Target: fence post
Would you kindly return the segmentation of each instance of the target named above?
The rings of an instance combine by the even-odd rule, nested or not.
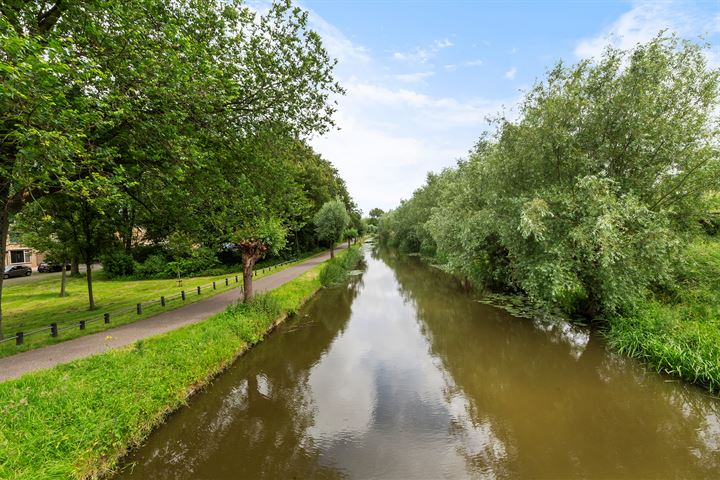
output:
[[[199,286],[197,286],[197,294],[200,295],[201,293],[201,287]]]
[[[24,332],[17,332],[16,335],[16,345],[22,345],[24,341]]]
[[[225,281],[225,285],[228,286],[229,284],[229,280],[226,276]]]
[[[110,314],[108,313],[104,313],[104,322],[105,324],[109,324],[110,322]]]
[[[81,320],[79,323],[79,326],[80,330],[85,330],[86,322],[85,320]]]
[[[50,326],[51,332],[51,336],[53,337],[57,337],[58,334],[57,323],[51,323]]]
[[[142,314],[142,304],[140,303],[139,302],[136,306],[136,310],[138,315]]]
[[[235,283],[238,283],[238,277],[236,274],[235,279]]]
[[[182,291],[181,292],[181,297],[184,302],[186,298],[186,294],[184,290]]]
[[[213,290],[216,290],[216,283],[217,282],[213,281]]]
[[[166,303],[165,297],[163,296],[160,297],[161,302],[161,306],[165,307]]]

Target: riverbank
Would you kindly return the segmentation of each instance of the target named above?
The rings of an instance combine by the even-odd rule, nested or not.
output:
[[[656,298],[642,303],[634,314],[609,320],[605,333],[611,347],[627,355],[641,360],[657,370],[702,386],[714,393],[720,392],[720,238],[704,237],[690,244],[687,250],[684,272],[674,292],[670,292],[663,298]]]
[[[684,258],[679,260],[684,266],[674,290],[658,295],[637,305],[633,313],[596,322],[611,348],[630,357],[638,359],[656,371],[671,375],[705,388],[712,393],[720,393],[720,287],[720,238],[709,236],[700,236],[688,245]],[[535,306],[524,296],[483,293],[483,302],[502,308],[515,316],[528,317],[549,314],[540,307]],[[482,290],[469,279],[439,266],[463,281],[465,285]],[[424,262],[432,264],[434,259],[422,257]],[[561,312],[553,312],[551,316],[562,317]]]
[[[171,412],[184,404],[187,398],[205,385],[309,299],[321,287],[319,276],[322,265],[318,266],[248,305],[238,304],[204,321],[109,352],[34,373],[0,384],[0,478],[17,479],[56,478],[97,478],[110,473],[120,457],[140,442]]]

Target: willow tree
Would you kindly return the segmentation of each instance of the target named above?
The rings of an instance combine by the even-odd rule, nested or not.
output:
[[[340,200],[336,199],[325,203],[315,216],[314,221],[316,232],[319,239],[330,243],[331,258],[334,258],[335,243],[342,239],[342,236],[350,222],[350,218],[344,205]]]
[[[287,230],[277,218],[255,218],[236,231],[233,237],[235,244],[242,255],[244,300],[247,302],[253,298],[253,269],[257,261],[267,254],[277,254],[285,247]]]

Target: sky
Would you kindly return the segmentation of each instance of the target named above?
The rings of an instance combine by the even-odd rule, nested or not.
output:
[[[488,117],[500,114],[512,115],[523,94],[559,61],[571,64],[588,57],[597,57],[608,43],[625,49],[650,39],[663,29],[697,41],[702,37],[711,45],[708,55],[713,65],[720,65],[720,0],[649,2],[618,1],[446,0],[302,0],[299,5],[309,11],[311,27],[320,34],[329,53],[339,61],[334,74],[347,93],[337,99],[336,129],[310,140],[315,149],[334,164],[348,184],[349,191],[365,214],[375,207],[390,210],[424,183],[428,171],[437,172],[463,158],[488,127]]]

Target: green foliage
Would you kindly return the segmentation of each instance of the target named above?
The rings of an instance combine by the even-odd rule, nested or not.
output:
[[[247,245],[251,250],[257,250],[261,255],[266,253],[274,255],[278,254],[285,246],[287,242],[287,229],[278,218],[255,218],[236,230],[233,239],[244,251],[243,245]]]
[[[720,391],[720,291],[717,287],[720,283],[720,240],[697,240],[690,245],[685,255],[684,267],[675,291],[667,298],[650,299],[642,303],[632,315],[611,319],[606,334],[611,346],[624,353],[643,360],[658,370],[679,376],[689,381],[700,384],[715,392]]]
[[[341,201],[336,199],[326,202],[314,217],[315,230],[317,235],[320,240],[332,243],[336,242],[342,239],[342,235],[349,223],[350,219],[345,206]]]
[[[115,277],[132,275],[134,273],[135,263],[131,254],[121,250],[114,250],[114,251],[107,253],[101,257],[101,261],[105,274],[110,278]]]
[[[345,240],[354,240],[358,238],[359,234],[357,229],[353,228],[349,228],[347,229],[346,229],[343,236]]]
[[[381,240],[406,252],[419,252],[486,287],[524,294],[549,308],[558,307],[568,313],[605,318],[632,312],[653,292],[670,289],[677,274],[678,255],[687,239],[695,234],[705,213],[703,197],[719,188],[720,165],[714,116],[718,108],[719,72],[708,68],[701,47],[672,37],[658,37],[627,52],[609,48],[598,61],[583,61],[573,66],[558,65],[524,97],[518,120],[496,119],[494,136],[481,138],[468,159],[438,175],[430,175],[425,186],[378,222]]]
[[[322,203],[313,205],[314,197],[342,197],[349,206],[353,203],[333,166],[316,155],[303,139],[332,127],[335,95],[344,93],[333,77],[334,61],[327,54],[317,33],[310,29],[308,13],[286,1],[275,1],[261,12],[237,0],[164,1],[156,0],[95,0],[72,2],[55,0],[50,2],[0,1],[0,130],[0,238],[5,238],[11,218],[39,199],[60,194],[90,203],[103,217],[101,224],[128,250],[139,240],[164,243],[172,232],[184,232],[193,244],[216,248],[228,241],[235,227],[257,216],[280,218],[292,227],[298,248],[302,240],[307,251],[315,247],[311,228],[302,230]],[[0,266],[6,257],[1,251]]]
[[[167,277],[168,266],[168,262],[165,256],[161,254],[151,254],[143,263],[136,262],[134,268],[134,273],[138,278],[151,279],[163,278]],[[178,270],[173,270],[170,277],[176,276]]]
[[[131,349],[119,349],[27,375],[0,385],[0,478],[14,479],[61,478],[95,478],[107,475],[127,449],[139,443],[160,423],[169,412],[183,405],[188,394],[206,383],[225,368],[245,349],[261,340],[281,314],[295,310],[320,287],[317,268],[248,304],[237,305],[205,321],[144,340]]]
[[[199,275],[210,270],[219,265],[219,261],[213,250],[203,247],[201,247],[193,250],[189,257],[179,258],[167,263],[163,273],[168,277],[175,275],[179,277]]]
[[[350,271],[354,270],[362,260],[363,256],[362,252],[358,246],[353,246],[343,252],[334,258],[327,261],[323,266],[319,275],[320,283],[325,287],[334,286],[343,282],[346,278]]]

